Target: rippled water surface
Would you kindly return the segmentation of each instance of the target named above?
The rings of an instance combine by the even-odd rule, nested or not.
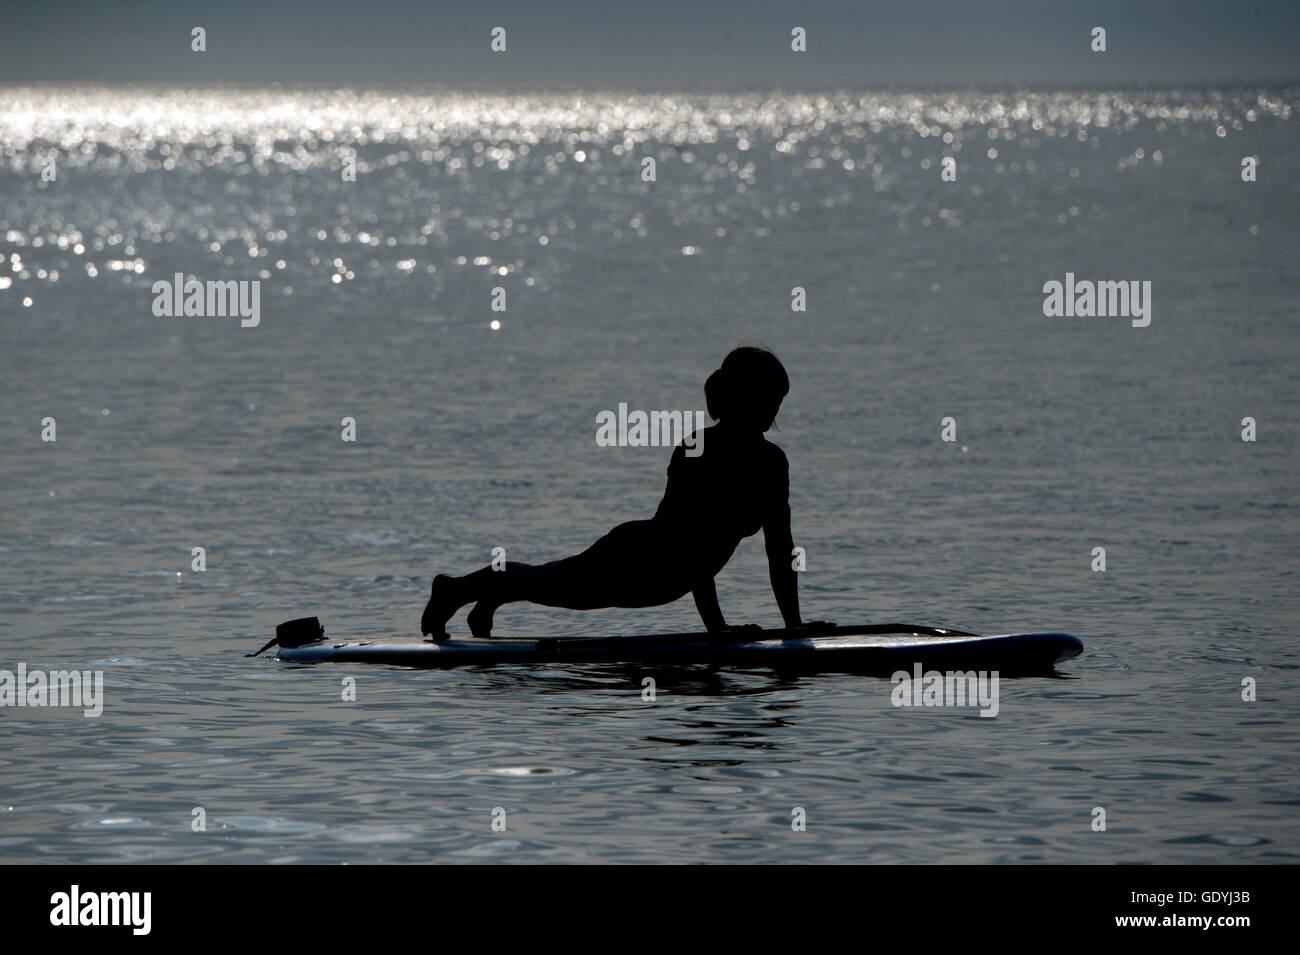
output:
[[[541,95],[0,88],[0,667],[102,669],[107,700],[97,720],[68,709],[0,709],[0,861],[443,862],[1292,862],[1299,851],[1297,616],[1297,221],[1300,175],[1296,90],[965,94]],[[739,341],[766,342],[787,364],[793,384],[773,438],[791,457],[795,539],[809,552],[800,590],[806,616],[846,621],[899,619],[990,632],[1054,629],[1079,634],[1088,650],[1053,677],[1003,681],[1000,715],[891,707],[888,680],[685,668],[655,672],[657,701],[641,700],[642,670],[607,666],[422,672],[380,667],[304,667],[246,658],[283,618],[318,613],[332,635],[413,633],[432,573],[472,570],[503,545],[511,559],[540,562],[580,550],[615,523],[650,516],[663,489],[666,449],[596,447],[593,416],[605,408],[703,408],[702,380]],[[695,629],[690,599],[656,611],[569,612],[513,605],[497,614],[499,632],[542,635]],[[1041,286],[1065,276],[1152,281],[1153,321],[1044,318]],[[261,320],[155,317],[151,284],[176,274],[261,282]],[[760,539],[748,540],[718,581],[731,620],[778,624]],[[1258,182],[1240,181],[1245,156],[1259,157]],[[958,182],[940,181],[941,157],[957,159]],[[790,311],[791,287],[807,289],[808,312]],[[938,440],[945,416],[957,419],[957,442]],[[357,442],[340,441],[341,418],[357,420]],[[207,571],[190,570],[194,546],[206,547]],[[343,677],[355,677],[357,702],[341,701]],[[1245,416],[1257,420],[1258,441],[1240,440]],[[506,289],[508,310],[491,311],[492,288]],[[1107,810],[1107,832],[1091,831],[1094,807]],[[807,811],[807,832],[791,831],[793,808]]]

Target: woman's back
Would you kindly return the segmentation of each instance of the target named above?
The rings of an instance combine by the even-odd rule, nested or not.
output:
[[[756,533],[775,518],[788,519],[788,461],[783,451],[756,432],[731,430],[718,424],[703,431],[702,454],[690,457],[681,446],[675,450],[669,465],[667,489],[653,519],[668,529],[689,533],[692,539],[713,553],[725,547],[726,559],[741,539]]]

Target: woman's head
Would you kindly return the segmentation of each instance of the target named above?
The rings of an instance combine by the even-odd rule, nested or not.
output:
[[[741,346],[728,353],[720,368],[711,373],[705,384],[706,406],[711,417],[732,426],[764,432],[770,429],[783,399],[789,390],[789,380],[785,369],[773,353],[763,347]]]

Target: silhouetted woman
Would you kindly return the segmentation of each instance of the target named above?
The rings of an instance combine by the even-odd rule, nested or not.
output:
[[[763,530],[772,587],[787,628],[801,626],[790,523],[788,461],[782,449],[764,439],[789,388],[788,375],[776,356],[765,349],[747,346],[734,349],[705,382],[706,408],[717,424],[704,430],[702,454],[689,457],[679,445],[670,459],[666,491],[653,519],[620,524],[579,555],[539,565],[508,562],[502,572],[488,567],[462,577],[436,576],[421,622],[421,632],[446,640],[445,624],[460,607],[475,601],[467,621],[475,637],[489,637],[496,608],[514,600],[578,610],[614,607],[637,608],[667,604],[691,591],[704,624],[711,633],[729,629],[718,604],[714,580],[742,539]]]

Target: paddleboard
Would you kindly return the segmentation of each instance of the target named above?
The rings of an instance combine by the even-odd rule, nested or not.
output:
[[[295,646],[279,646],[276,657],[283,662],[381,664],[428,668],[538,664],[559,665],[601,663],[652,665],[704,664],[784,670],[843,672],[889,675],[898,670],[911,671],[917,663],[925,670],[991,670],[1012,674],[1050,673],[1056,664],[1081,654],[1083,643],[1070,634],[1047,632],[980,636],[905,625],[866,625],[782,630],[753,630],[623,636],[595,639],[579,637],[533,638],[455,638],[439,643],[417,637],[321,638]]]

